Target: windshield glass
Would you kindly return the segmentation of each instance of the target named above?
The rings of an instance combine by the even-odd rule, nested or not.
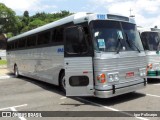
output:
[[[143,45],[145,50],[149,50],[154,51],[158,50],[160,40],[160,36],[158,32],[143,32],[142,34],[141,32],[141,37]]]
[[[111,52],[116,52],[119,48],[119,50],[132,51],[137,51],[137,49],[142,50],[144,50],[143,49],[139,34],[138,33],[136,27],[136,25],[134,24],[124,22],[112,21],[108,20],[102,21],[103,20],[99,21],[92,21],[91,24],[91,28],[93,35],[94,47],[96,51]]]

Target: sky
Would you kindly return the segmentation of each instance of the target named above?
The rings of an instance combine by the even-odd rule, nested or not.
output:
[[[123,15],[128,16],[130,16],[130,9],[132,15],[135,15],[135,19],[138,26],[147,27],[151,27],[158,26],[159,29],[160,27],[160,4],[160,0],[0,0],[0,3],[3,3],[8,7],[12,9],[16,12],[17,15],[23,15],[23,13],[25,10],[29,11],[30,16],[36,14],[34,13],[40,12],[53,13],[58,12],[62,10],[65,10],[76,13],[79,12],[84,12],[103,13],[111,13]]]

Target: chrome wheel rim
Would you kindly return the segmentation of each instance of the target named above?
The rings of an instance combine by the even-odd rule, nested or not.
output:
[[[16,66],[15,71],[15,76],[18,76],[18,70]]]
[[[64,89],[65,90],[66,90],[65,77],[66,76],[63,76],[62,81],[62,86]]]

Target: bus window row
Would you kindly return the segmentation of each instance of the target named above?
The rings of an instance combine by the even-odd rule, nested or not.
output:
[[[22,39],[17,39],[10,42],[8,42],[7,48],[8,50],[23,49],[28,48],[41,46],[46,45],[53,44],[51,43],[55,44],[53,43],[58,44],[62,44],[63,42],[63,32],[64,28],[61,28],[57,29],[51,30],[40,32],[42,33],[37,33],[37,34],[21,38]]]

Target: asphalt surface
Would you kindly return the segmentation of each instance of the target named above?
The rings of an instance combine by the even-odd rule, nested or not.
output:
[[[131,114],[127,111],[160,111],[160,80],[156,79],[152,80],[149,80],[149,82],[146,88],[138,91],[134,93],[131,93],[111,98],[107,99],[103,99],[91,97],[67,97],[60,91],[59,87],[32,79],[24,77],[18,78],[1,78],[1,75],[0,78],[0,112],[3,111],[69,111],[94,111],[90,113],[87,113],[87,115],[92,116],[93,114],[98,116],[99,114],[98,113],[102,111],[102,112],[107,111],[118,111],[118,113],[122,114],[122,117],[83,117],[85,116],[79,117],[68,117],[64,116],[60,117],[53,117],[31,118],[22,117],[8,118],[10,117],[3,118],[1,116],[0,120],[56,120],[73,120],[71,119],[78,120],[98,120],[104,119],[119,120],[136,120],[134,119],[141,120],[160,120],[159,116],[154,118],[152,117],[142,117],[138,118],[134,117],[123,117],[123,115],[131,116],[129,115]]]

